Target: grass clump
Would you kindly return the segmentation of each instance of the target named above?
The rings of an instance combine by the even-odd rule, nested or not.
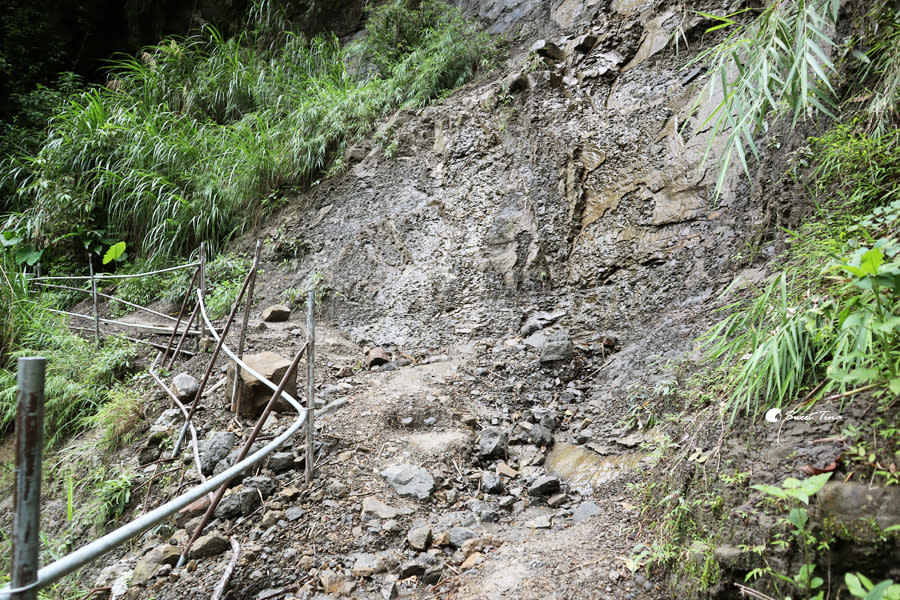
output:
[[[107,392],[107,400],[91,418],[91,424],[101,429],[101,437],[99,443],[101,449],[108,453],[113,451],[133,441],[146,417],[142,399],[136,390],[123,386],[115,386]]]
[[[225,40],[212,26],[187,39],[171,39],[112,65],[110,85],[73,95],[53,118],[47,138],[38,154],[16,158],[12,170],[20,198],[15,206],[26,206],[12,223],[37,249],[50,247],[62,254],[78,252],[86,237],[125,239],[136,253],[151,260],[186,255],[202,241],[210,242],[213,251],[273,209],[285,190],[309,185],[328,170],[346,144],[370,130],[376,120],[395,109],[421,106],[466,81],[479,66],[495,55],[494,44],[455,8],[434,0],[415,2],[400,0],[369,11],[370,36],[348,49],[342,47],[334,36],[320,35],[311,40],[290,31],[272,30],[272,23],[283,24],[283,19],[272,19],[270,2],[264,12],[258,4],[245,35]]]

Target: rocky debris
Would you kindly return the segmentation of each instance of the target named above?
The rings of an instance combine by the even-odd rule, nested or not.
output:
[[[871,487],[867,485],[853,482],[842,482],[830,481],[819,493],[819,502],[822,519],[850,529],[857,538],[864,539],[873,539],[878,533],[875,528],[862,525],[873,524],[882,530],[892,526],[900,525],[900,490],[895,486],[886,488],[880,487]]]
[[[171,390],[181,402],[193,401],[199,389],[199,381],[188,373],[180,373],[173,378]]]
[[[383,559],[375,554],[369,553],[365,553],[358,556],[351,569],[352,574],[356,577],[370,577],[385,570],[385,564]]]
[[[325,489],[327,495],[334,498],[345,498],[350,492],[350,487],[341,481],[336,480],[332,480],[327,485]]]
[[[181,547],[170,544],[163,544],[153,549],[138,560],[131,577],[130,584],[133,586],[140,586],[145,584],[159,571],[162,566],[167,565],[171,567],[176,565],[181,555],[182,550]]]
[[[551,496],[547,500],[547,505],[553,508],[558,508],[562,506],[567,501],[568,497],[565,493],[560,492]]]
[[[367,353],[367,364],[369,368],[371,368],[386,364],[390,360],[388,355],[384,348],[378,347],[370,349]]]
[[[573,522],[577,523],[598,515],[602,514],[602,510],[596,503],[589,501],[581,503],[573,512],[572,517]]]
[[[481,430],[478,441],[478,451],[481,456],[486,457],[505,457],[507,448],[507,435],[500,427],[490,426]]]
[[[574,346],[569,337],[567,332],[560,330],[548,334],[546,343],[542,347],[541,353],[539,361],[543,364],[552,363],[571,360],[574,355]]]
[[[296,521],[303,517],[305,513],[301,507],[297,506],[292,506],[287,509],[284,514],[285,519],[291,522]]]
[[[432,541],[432,531],[430,525],[422,525],[411,529],[407,535],[407,542],[410,548],[417,551],[423,551],[428,548]]]
[[[244,488],[223,497],[213,514],[217,518],[230,518],[239,515],[248,515],[256,509],[261,503],[260,491],[255,488]]]
[[[140,465],[145,465],[155,461],[162,455],[162,446],[166,439],[170,438],[171,430],[165,427],[155,425],[150,428],[147,440],[143,448],[139,451],[138,460]]]
[[[237,405],[233,408],[234,412],[245,418],[252,419],[257,419],[272,396],[273,391],[245,370],[241,370],[239,385],[240,389]],[[243,357],[244,362],[252,369],[276,385],[280,383],[290,365],[289,360],[273,352],[266,351],[258,354],[247,355]],[[234,363],[229,362],[227,370],[226,401],[231,403],[231,393],[235,384],[235,367]],[[287,394],[293,397],[297,396],[296,373],[287,382],[284,390]],[[279,398],[274,402],[273,411],[286,411],[293,410],[283,398]]]
[[[430,496],[434,488],[434,479],[424,468],[408,464],[398,464],[383,470],[381,474],[400,496],[410,496],[423,501]]]
[[[468,558],[475,553],[485,553],[488,549],[502,545],[502,540],[496,540],[492,537],[474,537],[464,541],[459,548],[463,555]]]
[[[539,447],[543,447],[550,446],[553,441],[552,431],[539,423],[531,423],[524,421],[517,424],[514,434],[514,440],[518,442],[529,443]]]
[[[557,321],[566,314],[565,311],[548,312],[540,311],[531,314],[521,327],[519,333],[523,338],[541,330]]]
[[[537,478],[528,488],[528,494],[531,496],[547,496],[556,492],[560,489],[561,483],[558,477],[548,475],[544,475]]]
[[[495,473],[484,471],[481,475],[481,488],[485,493],[492,494],[503,494],[506,490],[500,476]]]
[[[274,491],[276,487],[276,482],[271,477],[265,476],[256,476],[252,477],[248,477],[243,480],[243,489],[255,489],[259,491],[259,493],[263,500],[267,499]]]
[[[261,316],[261,320],[265,322],[284,322],[290,319],[291,309],[285,305],[277,304],[275,305],[270,305],[263,310]]]
[[[373,519],[393,519],[398,516],[411,513],[411,510],[404,508],[399,509],[392,507],[378,499],[372,496],[368,496],[363,499],[362,504],[361,519],[363,522]]]
[[[454,547],[461,548],[464,542],[467,540],[477,537],[477,534],[469,529],[461,527],[454,527],[449,530],[449,544]]]
[[[227,456],[231,452],[236,440],[235,434],[230,432],[214,432],[201,444],[200,453],[200,464],[203,474],[207,476],[213,474],[216,464]]]
[[[191,548],[190,555],[193,558],[203,558],[215,556],[224,552],[230,548],[229,540],[224,536],[216,531],[208,534],[201,536],[195,541]]]
[[[109,588],[109,600],[116,600],[122,597],[127,593],[129,586],[129,581],[132,577],[133,571],[119,564],[115,564],[104,568],[97,577],[94,583],[94,588]]]
[[[175,428],[175,426],[181,423],[183,419],[183,415],[180,409],[176,408],[171,408],[163,411],[153,424],[155,426],[171,430]]]
[[[540,56],[555,61],[565,61],[565,52],[555,44],[546,40],[542,39],[535,42],[530,48],[529,52],[537,53]]]
[[[273,471],[277,473],[287,471],[293,468],[295,462],[293,453],[289,452],[274,452],[267,458],[267,466]]]
[[[192,519],[200,516],[204,514],[210,505],[210,501],[208,495],[205,495],[183,508],[176,514],[175,521],[177,527],[182,528]]]
[[[512,479],[516,478],[520,474],[517,470],[511,467],[506,463],[500,460],[495,467],[495,471],[498,475],[506,477]]]

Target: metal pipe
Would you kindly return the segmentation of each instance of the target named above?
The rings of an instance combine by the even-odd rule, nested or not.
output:
[[[37,582],[14,589],[8,587],[0,588],[0,599],[9,598],[11,593],[17,593],[29,589],[42,589],[140,534],[258,463],[280,446],[297,431],[302,427],[307,413],[298,401],[285,392],[280,395],[298,412],[298,418],[287,430],[255,453],[202,484],[133,521],[86,545],[39,570]],[[242,368],[252,373],[265,385],[273,389],[278,389],[272,382],[256,373],[246,364],[241,364]],[[226,354],[235,359],[234,354],[226,347],[222,347]]]
[[[174,330],[171,328],[155,326],[143,324],[139,324],[101,318],[97,318],[100,322],[113,324],[115,325],[165,333],[170,333]],[[62,314],[75,317],[89,319],[94,319],[91,316],[82,314],[54,309],[45,309],[48,311],[58,314]],[[199,334],[199,331],[194,330],[190,332],[193,336]]]
[[[307,344],[308,348],[307,357],[307,404],[306,437],[305,479],[307,487],[311,485],[313,475],[314,455],[314,438],[315,434],[314,421],[314,369],[315,347],[315,324],[314,317],[315,295],[314,290],[308,291],[307,310]]]
[[[97,297],[109,299],[152,314],[172,321],[176,320],[174,317],[111,295],[97,292]],[[59,289],[86,293],[90,291],[74,287],[44,283],[36,280],[34,283],[46,288]]]
[[[194,272],[186,294],[181,305],[172,334],[170,337],[163,354],[162,359],[165,360],[174,340],[175,340],[179,326],[183,318],[187,304],[193,290],[193,286],[197,279],[199,273],[199,269],[194,271]],[[190,325],[186,325],[186,330],[190,328]]]
[[[17,408],[15,428],[16,438],[16,478],[13,550],[11,569],[11,585],[17,589],[37,581],[40,540],[40,499],[44,410],[44,393],[46,366],[46,357],[24,357],[18,359],[18,375]],[[34,600],[38,590],[31,589],[12,596],[18,600]]]
[[[95,278],[99,280],[112,279],[123,279],[134,278],[165,273],[199,266],[198,262],[161,269],[154,271],[132,274],[123,274],[117,275],[100,273],[95,275]],[[90,276],[50,276],[46,277],[41,277],[33,278],[33,280],[38,281],[65,280],[91,280]]]
[[[295,375],[296,369],[307,345],[304,345],[297,353],[259,418],[236,458],[236,462],[242,460],[249,451],[273,409],[275,402],[282,393],[291,377]],[[217,491],[206,510],[200,522],[194,530],[192,535],[186,544],[176,566],[183,566],[187,559],[191,546],[201,534],[206,525],[212,517],[227,488],[226,482]]]
[[[261,251],[261,240],[257,240],[256,245],[253,263],[251,269],[251,279],[247,294],[247,299],[244,312],[242,319],[242,325],[237,352],[238,358],[242,359],[243,355],[250,312],[251,311],[256,277]],[[241,371],[239,367],[235,365],[235,374],[233,382],[233,387],[231,391],[231,410],[236,413],[239,412],[237,406],[241,400],[242,387],[240,385]]]

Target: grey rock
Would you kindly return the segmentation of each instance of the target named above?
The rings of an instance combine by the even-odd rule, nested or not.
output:
[[[422,500],[427,499],[434,488],[434,479],[424,468],[408,464],[400,464],[386,468],[381,474],[400,496],[410,496]]]
[[[153,425],[165,428],[173,428],[178,424],[182,422],[183,416],[179,408],[173,408],[164,410],[156,420]]]
[[[342,482],[333,479],[326,487],[326,492],[330,497],[341,498],[345,497],[349,494],[350,490],[349,486]]]
[[[503,494],[505,491],[505,487],[500,476],[492,472],[484,471],[481,476],[481,490],[490,494]]]
[[[477,537],[476,533],[466,528],[458,527],[454,527],[449,530],[450,541],[450,545],[459,548],[467,540]]]
[[[541,349],[546,345],[547,341],[547,337],[545,333],[539,330],[531,334],[523,339],[523,343],[527,346],[537,349]]]
[[[284,305],[277,304],[266,307],[263,311],[261,317],[262,321],[267,322],[283,322],[289,320],[291,313],[291,309]]]
[[[267,461],[268,467],[277,473],[286,471],[292,469],[294,465],[294,457],[292,453],[288,452],[275,452],[270,455]]]
[[[298,506],[292,506],[285,511],[284,515],[285,519],[292,522],[300,519],[304,514],[304,512],[302,508]]]
[[[217,463],[224,458],[231,452],[236,440],[235,434],[230,432],[213,432],[201,446],[200,457],[200,463],[201,469],[204,475],[212,475]]]
[[[552,431],[538,423],[534,423],[526,435],[529,442],[537,446],[550,446],[553,441]]]
[[[546,496],[556,492],[560,489],[560,481],[558,477],[545,475],[537,478],[528,488],[528,494],[531,496]]]
[[[202,558],[215,556],[224,552],[230,548],[230,544],[227,538],[218,532],[214,532],[200,537],[192,544],[190,555],[194,558]]]
[[[486,427],[479,433],[478,450],[480,455],[486,457],[504,457],[506,453],[507,439],[506,433],[500,428],[491,426],[492,427]]]
[[[384,561],[376,554],[365,553],[358,556],[351,569],[352,574],[356,577],[370,577],[375,574],[382,572],[385,568]]]
[[[399,509],[391,506],[372,496],[368,496],[363,499],[362,503],[361,520],[364,522],[373,519],[393,519],[400,515],[409,514],[413,511],[403,508]]]
[[[276,484],[273,478],[264,476],[245,477],[243,484],[244,489],[258,489],[263,499],[268,498],[273,492],[275,490]]]
[[[561,61],[565,59],[565,53],[556,44],[542,39],[535,42],[531,47],[529,51],[534,52],[543,57],[548,58],[554,61]]]
[[[558,412],[555,410],[547,408],[533,408],[529,410],[532,420],[550,431],[555,431],[559,426]]]
[[[410,561],[407,561],[400,565],[399,572],[399,577],[402,579],[406,579],[414,576],[421,578],[426,574],[427,567],[419,562],[414,560]]]
[[[432,531],[430,525],[423,525],[425,526],[415,527],[410,530],[407,535],[407,541],[411,549],[419,551],[423,551],[427,549],[431,543],[432,539]]]
[[[573,512],[573,521],[577,523],[585,520],[602,513],[602,509],[596,504],[593,502],[587,501],[580,504]]]
[[[180,557],[182,549],[180,546],[176,546],[169,544],[164,544],[152,550],[139,559],[132,574],[130,582],[131,586],[138,586],[143,585],[157,573],[163,565],[167,565],[170,567],[175,565]]]
[[[539,359],[541,363],[551,363],[561,361],[571,360],[574,355],[574,347],[571,341],[567,340],[558,340],[554,341],[549,341],[544,345]]]
[[[193,400],[199,388],[199,381],[192,376],[186,373],[180,373],[174,377],[171,389],[176,396],[183,402]]]

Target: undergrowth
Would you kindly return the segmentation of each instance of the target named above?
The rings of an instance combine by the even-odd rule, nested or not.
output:
[[[254,6],[255,19],[241,36],[226,40],[210,25],[188,38],[167,40],[134,56],[112,62],[109,84],[74,94],[53,118],[48,136],[37,154],[12,157],[5,171],[14,179],[20,197],[14,206],[26,206],[7,227],[16,229],[36,248],[51,248],[55,254],[77,254],[87,239],[108,236],[127,241],[136,254],[152,259],[186,255],[202,241],[210,242],[213,251],[278,206],[287,190],[313,184],[328,170],[339,169],[343,148],[391,110],[422,106],[465,82],[480,65],[488,64],[496,54],[495,43],[463,18],[459,10],[436,0],[398,0],[369,10],[369,36],[345,49],[334,36],[320,35],[309,41],[297,33],[282,30],[274,2]]]

